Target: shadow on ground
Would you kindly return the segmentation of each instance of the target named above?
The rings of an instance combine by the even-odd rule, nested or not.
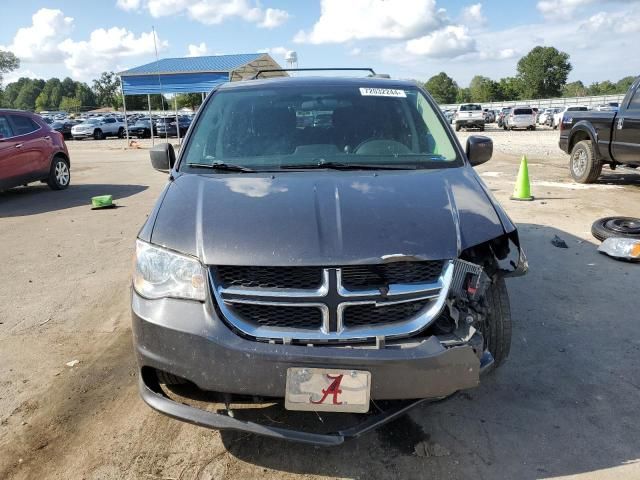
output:
[[[514,324],[511,356],[506,364],[485,378],[479,388],[464,392],[445,402],[418,407],[407,416],[372,433],[334,448],[318,448],[233,432],[222,432],[223,442],[230,453],[239,459],[260,466],[286,472],[353,478],[426,478],[455,478],[530,479],[586,473],[616,468],[640,460],[640,426],[637,421],[637,407],[640,403],[640,345],[637,316],[640,306],[637,286],[640,281],[640,265],[618,262],[596,252],[596,246],[555,228],[524,223],[519,229],[530,263],[528,276],[508,280]],[[436,447],[426,456],[415,455],[415,448],[422,441]],[[562,250],[550,244],[556,234],[570,247]]]
[[[4,192],[0,192],[0,218],[33,215],[80,206],[91,206],[91,197],[108,194],[112,195],[115,203],[120,199],[126,198],[146,190],[149,186],[143,185],[113,184],[84,184],[78,185],[72,184],[68,189],[60,191],[53,191],[46,185],[35,184],[25,187],[17,187]]]

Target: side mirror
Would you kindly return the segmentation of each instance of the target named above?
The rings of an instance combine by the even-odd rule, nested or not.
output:
[[[471,136],[467,139],[466,148],[466,154],[469,161],[472,166],[476,166],[485,163],[492,157],[493,149],[493,143],[490,138],[483,136]]]
[[[167,172],[172,169],[175,163],[175,152],[173,146],[167,142],[153,147],[150,151],[151,162],[154,169],[161,171]]]

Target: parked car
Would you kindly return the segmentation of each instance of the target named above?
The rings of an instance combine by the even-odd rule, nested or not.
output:
[[[0,109],[0,191],[17,186],[39,181],[46,182],[53,190],[60,190],[65,189],[69,186],[71,178],[70,169],[70,157],[62,135],[51,128],[40,116],[25,111]]]
[[[499,112],[496,121],[498,127],[501,128],[504,126],[504,119],[505,115],[509,112],[511,108],[509,107],[503,107]]]
[[[552,126],[554,130],[557,129],[561,122],[561,120],[565,113],[567,112],[588,111],[589,109],[587,106],[573,105],[571,106],[567,106],[561,109],[553,115],[553,119]]]
[[[610,111],[617,112],[619,109],[619,103],[617,102],[608,102],[610,103],[601,104],[595,107],[594,110],[599,111]]]
[[[463,149],[430,95],[414,82],[368,77],[275,77],[265,80],[224,83],[206,97],[177,157],[170,143],[161,144],[150,151],[152,165],[161,172],[171,170],[168,183],[137,238],[132,298],[133,336],[139,371],[141,397],[153,408],[178,419],[211,428],[238,430],[320,445],[334,445],[395,418],[399,410],[380,405],[379,401],[413,399],[402,403],[402,408],[478,385],[482,373],[506,360],[511,342],[511,321],[504,277],[525,273],[526,263],[515,226],[472,168],[490,159],[493,142],[487,137],[471,136]],[[301,431],[301,423],[290,428],[246,421],[233,415],[237,395],[266,397],[290,410],[309,411],[306,422],[317,421],[316,411],[366,413],[372,400],[383,409],[371,424],[371,417],[345,415],[345,420],[360,419],[365,422],[329,435]],[[162,392],[182,383],[180,401],[188,403],[201,390],[219,393],[227,404],[226,413],[172,400]],[[299,128],[297,117],[320,112],[330,117],[330,127],[310,122]]]
[[[560,123],[560,135],[559,146],[565,153],[570,153],[569,168],[572,178],[578,183],[593,183],[600,177],[603,165],[607,164],[613,169],[622,164],[634,168],[640,167],[640,77],[638,77],[627,92],[617,112],[602,112],[566,111]]]
[[[57,120],[53,121],[50,125],[53,129],[62,134],[65,140],[68,140],[72,138],[72,134],[71,131],[73,126],[77,123],[71,120],[66,119],[64,120]]]
[[[459,106],[454,118],[455,130],[459,132],[462,127],[467,128],[477,128],[484,132],[485,126],[485,121],[484,112],[481,105],[477,104],[463,104]]]
[[[485,124],[488,123],[492,123],[496,120],[495,119],[494,115],[491,110],[487,109],[483,109],[484,113]]]
[[[531,130],[536,130],[536,114],[532,108],[527,106],[513,107],[505,116],[503,120],[503,126],[504,130],[522,129]]]
[[[71,133],[74,140],[78,140],[86,138],[93,138],[96,140],[101,140],[110,136],[115,136],[121,138],[123,138],[125,131],[124,123],[112,117],[95,117],[88,119],[84,122],[72,127]]]
[[[164,117],[159,119],[155,122],[157,134],[159,136],[177,136],[176,120],[175,117]],[[179,117],[180,131],[180,136],[184,137],[189,128],[191,121],[188,117],[181,116]]]
[[[155,119],[150,120],[150,117],[139,117],[132,125],[129,129],[129,134],[132,136],[136,136],[139,138],[151,138],[151,129],[153,124],[153,130],[154,136],[158,135],[157,127],[155,125]]]
[[[537,119],[537,123],[540,125],[545,125],[547,122],[549,118],[553,116],[554,110],[551,108],[546,108],[540,112]]]

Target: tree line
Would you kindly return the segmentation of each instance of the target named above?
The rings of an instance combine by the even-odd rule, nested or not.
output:
[[[624,94],[634,81],[634,76],[627,76],[616,82],[607,81],[595,82],[586,87],[581,81],[567,83],[568,76],[572,69],[568,54],[553,47],[545,47],[537,46],[517,62],[517,75],[496,81],[487,77],[478,75],[474,76],[467,88],[460,87],[455,81],[444,72],[431,77],[424,85],[438,103],[447,104],[472,102],[485,103],[495,101],[508,101],[532,99],[617,94]]]
[[[119,81],[115,72],[104,72],[96,79],[91,82],[91,86],[84,82],[75,81],[68,77],[63,79],[51,78],[47,80],[22,77],[2,88],[2,74],[18,69],[21,62],[12,52],[0,51],[0,107],[34,111],[64,111],[72,113],[76,113],[102,107],[110,107],[116,109],[122,109],[122,97]],[[149,97],[145,95],[132,95],[126,97],[126,106],[128,110],[147,110],[150,106],[152,110],[172,110],[175,104],[173,98],[169,99],[162,95],[157,94]],[[188,107],[196,109],[202,101],[201,94],[180,94],[175,97],[178,108]]]

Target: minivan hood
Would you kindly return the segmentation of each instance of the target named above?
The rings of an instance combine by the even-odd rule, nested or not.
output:
[[[198,257],[206,264],[280,266],[291,265],[336,265],[383,262],[389,258],[412,257],[426,260],[455,258],[464,249],[502,235],[504,230],[494,207],[475,172],[469,166],[434,170],[398,171],[329,171],[202,175],[180,174],[169,186],[156,215],[151,237],[153,243]]]

